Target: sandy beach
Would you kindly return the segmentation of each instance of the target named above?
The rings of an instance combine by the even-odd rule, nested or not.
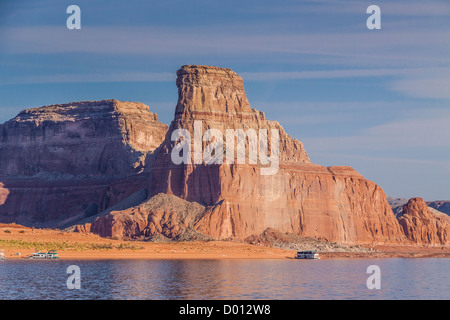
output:
[[[37,251],[57,250],[61,259],[293,259],[296,251],[229,241],[217,241],[199,242],[199,241],[160,243],[137,241],[127,241],[102,238],[96,235],[47,229],[33,229],[16,225],[0,225],[0,248],[4,253],[7,259],[22,259]],[[399,246],[373,246],[374,252],[319,252],[322,259],[357,258],[379,258],[402,257],[408,258],[445,257],[450,257],[450,248],[441,246],[437,247]]]

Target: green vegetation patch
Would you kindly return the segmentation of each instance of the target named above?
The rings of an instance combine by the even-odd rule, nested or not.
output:
[[[144,247],[130,244],[123,244],[115,245],[111,243],[100,244],[94,243],[80,243],[74,242],[70,243],[66,241],[62,242],[40,242],[34,241],[12,240],[0,240],[0,247],[7,249],[17,249],[40,250],[44,251],[49,250],[74,251],[97,250],[110,250],[114,249],[123,250],[127,249],[130,250],[139,250],[144,249]]]

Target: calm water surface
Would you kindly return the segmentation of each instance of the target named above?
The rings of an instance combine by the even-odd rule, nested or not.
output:
[[[284,299],[450,299],[450,259],[441,258],[437,259],[366,259],[342,260],[152,260],[38,261],[0,261],[0,299]],[[366,285],[366,281],[369,276],[366,272],[368,265],[378,265],[381,270],[381,290],[369,290]],[[68,290],[66,284],[69,275],[66,271],[69,265],[78,265],[81,270],[81,290]]]

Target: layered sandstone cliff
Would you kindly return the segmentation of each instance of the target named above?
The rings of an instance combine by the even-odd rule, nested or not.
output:
[[[399,222],[402,227],[407,238],[417,244],[430,244],[435,245],[450,244],[450,220],[447,215],[442,214],[441,216],[432,213],[422,198],[411,198],[403,207],[403,213],[399,220]]]
[[[217,239],[237,238],[242,239],[254,234],[260,234],[269,227],[282,231],[344,243],[396,243],[405,241],[405,236],[387,201],[383,190],[374,183],[365,179],[350,167],[325,167],[311,163],[302,143],[289,136],[277,122],[267,120],[262,112],[251,108],[245,94],[242,79],[229,69],[204,66],[183,66],[177,73],[178,99],[173,122],[152,166],[152,178],[149,183],[150,196],[162,193],[172,195],[184,200],[201,204],[206,209],[190,221],[189,226],[198,232]],[[226,137],[227,129],[247,131],[251,129],[260,134],[260,129],[267,130],[267,155],[276,151],[272,139],[272,128],[279,134],[278,167],[272,174],[262,174],[262,170],[271,164],[261,162],[260,156],[254,164],[250,159],[251,143],[249,137],[245,138],[244,162],[238,163],[238,154],[225,154],[223,161],[210,164],[198,160],[212,143],[219,140],[217,133],[213,139],[205,133],[209,129],[214,129]],[[201,138],[200,146],[191,140],[187,141],[189,156],[189,163],[174,164],[171,151],[185,139],[172,139],[177,129],[183,129],[190,133],[192,139],[197,133]],[[144,230],[155,209],[151,205],[137,209],[140,215],[135,220],[147,219],[139,228],[140,232],[136,234],[136,227],[129,231],[125,228],[119,232],[124,237],[146,236]],[[104,230],[113,228],[113,215],[99,219],[94,223]],[[224,139],[219,142],[225,151],[227,144],[234,143],[237,149],[238,138],[232,141]],[[227,156],[234,159],[234,163],[226,162]],[[124,212],[114,214],[123,218]],[[129,215],[126,219],[135,219]]]
[[[0,126],[0,222],[17,222],[25,225],[64,226],[82,223],[74,229],[80,232],[93,232],[108,237],[146,240],[183,239],[242,239],[263,233],[268,228],[305,237],[349,244],[391,244],[396,243],[449,244],[449,216],[430,213],[422,201],[412,200],[402,209],[403,215],[397,220],[387,201],[383,190],[373,182],[367,180],[350,167],[325,167],[311,162],[302,143],[288,135],[277,122],[266,119],[264,113],[250,107],[241,78],[230,69],[188,65],[177,71],[178,101],[170,128],[160,122],[145,104],[112,100],[78,102],[25,110],[16,117]]]
[[[120,102],[116,100],[77,102],[30,109],[20,112],[16,117],[0,126],[0,222],[15,222],[31,225],[48,224],[75,216],[81,217],[96,214],[140,189],[145,188],[147,179],[141,174],[151,153],[159,146],[164,138],[167,126],[159,122],[156,114],[149,111],[149,107],[141,103],[129,102]]]

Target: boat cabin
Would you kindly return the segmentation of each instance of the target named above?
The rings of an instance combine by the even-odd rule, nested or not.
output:
[[[299,259],[320,259],[319,254],[315,250],[313,251],[298,251],[296,257],[294,258]]]
[[[39,251],[35,253],[32,253],[31,256],[28,257],[31,259],[59,259],[58,252],[54,250],[51,250],[47,252],[41,252]]]

